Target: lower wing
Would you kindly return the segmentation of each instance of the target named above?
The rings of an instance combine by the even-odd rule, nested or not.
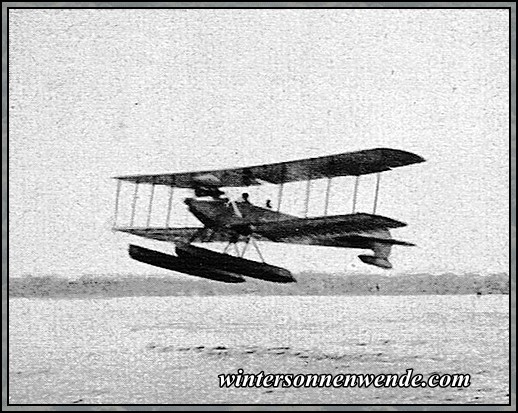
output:
[[[261,222],[244,225],[229,226],[226,230],[195,227],[175,228],[116,228],[119,231],[155,240],[177,243],[204,242],[234,242],[245,239],[247,235],[252,235],[259,240],[274,242],[347,248],[370,249],[374,252],[375,256],[360,255],[359,258],[365,263],[383,268],[393,267],[388,260],[392,245],[414,246],[414,244],[404,241],[392,239],[389,229],[405,226],[406,224],[381,216],[366,214],[352,214],[339,216],[304,219],[300,218],[275,221]]]
[[[386,269],[392,268],[392,264],[388,260],[393,245],[413,246],[414,244],[404,241],[392,239],[389,228],[405,227],[404,223],[380,216],[367,214],[354,214],[331,217],[324,217],[308,219],[299,219],[259,224],[254,228],[254,232],[271,241],[298,244],[348,248],[369,249],[373,251],[375,255],[360,255],[359,257],[364,263]]]
[[[388,229],[402,227],[406,225],[405,223],[381,216],[361,213],[347,215],[312,218],[302,218],[288,219],[230,226],[226,230],[197,227],[171,228],[117,228],[116,230],[134,235],[166,242],[191,242],[195,237],[197,242],[224,242],[235,241],[251,233],[259,240],[284,243],[344,247],[352,245],[360,247],[364,244],[374,242],[392,245],[398,245],[413,246],[414,244],[392,239]]]
[[[204,229],[200,227],[187,227],[183,228],[116,228],[117,231],[123,232],[142,237],[156,240],[177,243],[186,243],[191,242],[194,238],[202,235],[200,231]],[[222,242],[229,241],[231,237],[230,235],[222,232],[214,232],[211,234],[206,234],[207,238],[202,239],[203,242]]]
[[[382,216],[362,213],[344,215],[312,218],[300,218],[276,221],[260,222],[252,225],[254,233],[274,242],[279,242],[331,246],[341,246],[345,241],[359,243],[368,240],[373,241],[377,240],[386,243],[404,245],[414,245],[403,241],[397,241],[392,239],[388,230],[392,228],[405,227],[405,223]]]

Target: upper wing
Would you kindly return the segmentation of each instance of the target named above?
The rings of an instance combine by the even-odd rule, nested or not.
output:
[[[201,184],[219,187],[242,187],[260,184],[260,180],[275,184],[341,176],[356,176],[379,172],[387,171],[397,167],[423,162],[424,158],[409,152],[385,148],[372,149],[301,160],[249,167],[207,171],[166,174],[124,176],[115,178],[118,179],[138,183],[159,184],[183,188],[196,188]]]

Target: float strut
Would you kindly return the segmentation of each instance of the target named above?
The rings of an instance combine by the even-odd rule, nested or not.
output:
[[[226,254],[229,247],[230,247],[231,243],[232,242],[228,242],[223,251],[223,254]]]
[[[250,239],[253,245],[258,253],[259,256],[262,262],[265,263],[265,261],[261,252],[258,245],[257,244],[254,238],[252,238]]]
[[[243,258],[244,256],[250,241],[250,239],[247,239],[244,246],[242,251],[241,252],[240,257]]]

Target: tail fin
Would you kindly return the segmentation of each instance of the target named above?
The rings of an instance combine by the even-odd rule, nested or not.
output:
[[[416,245],[405,241],[396,240],[392,238],[389,231],[383,228],[382,230],[372,231],[367,235],[353,235],[341,238],[348,242],[348,247],[370,249],[374,252],[374,255],[358,255],[361,261],[367,264],[376,266],[385,269],[391,269],[392,265],[388,260],[393,245],[413,246]]]
[[[380,268],[387,269],[392,269],[392,264],[388,260],[392,247],[392,243],[386,242],[373,241],[371,244],[371,248],[374,252],[374,256],[364,255],[360,255],[359,257],[364,263],[376,266]],[[391,241],[390,239],[386,241]]]

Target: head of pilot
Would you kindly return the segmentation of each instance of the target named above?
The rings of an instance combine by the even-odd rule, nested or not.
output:
[[[242,202],[247,202],[247,203],[251,202],[249,200],[249,194],[245,192],[243,193],[242,194]]]

